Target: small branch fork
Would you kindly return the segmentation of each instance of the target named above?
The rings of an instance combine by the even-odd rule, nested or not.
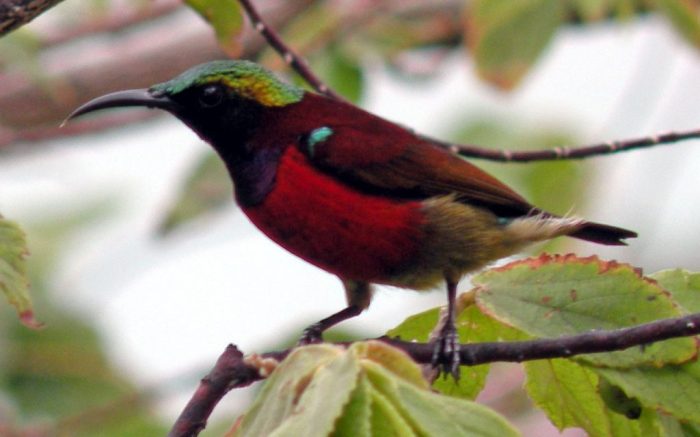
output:
[[[558,338],[511,342],[491,342],[464,344],[460,345],[460,364],[469,366],[495,362],[519,362],[542,359],[564,358],[582,354],[618,351],[635,346],[643,346],[657,341],[700,334],[700,312],[684,317],[660,320],[632,327],[608,331],[592,331],[577,335]],[[232,389],[247,386],[266,377],[267,368],[256,365],[255,362],[262,363],[268,360],[282,360],[290,353],[291,349],[263,354],[251,359],[246,358],[235,346],[229,345],[220,357],[211,372],[202,379],[200,385],[183,411],[170,432],[169,437],[196,436],[206,425],[207,420],[216,405],[226,393]],[[409,355],[419,364],[430,364],[434,348],[431,343],[416,343],[383,337],[378,339],[402,350]],[[350,343],[337,343],[344,346]]]
[[[456,154],[469,158],[475,158],[503,162],[525,162],[573,159],[580,159],[666,144],[670,144],[686,140],[700,138],[700,130],[689,130],[691,131],[672,132],[634,139],[618,141],[611,141],[585,146],[559,147],[547,149],[524,151],[485,148],[473,145],[451,143],[427,137],[422,138],[440,147],[445,148]],[[288,65],[292,68],[319,93],[337,100],[346,101],[343,97],[326,85],[310,68],[304,58],[286,44],[278,33],[265,22],[250,0],[238,0],[248,15],[254,27],[266,40]]]

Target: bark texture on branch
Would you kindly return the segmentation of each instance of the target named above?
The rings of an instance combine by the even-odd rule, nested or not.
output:
[[[557,338],[520,341],[471,343],[460,345],[460,364],[469,366],[497,362],[520,362],[543,359],[566,358],[582,354],[618,351],[637,346],[645,346],[657,341],[700,334],[700,312],[683,317],[659,320],[641,325],[606,331],[593,331]],[[211,372],[202,379],[199,386],[169,433],[169,437],[189,437],[198,435],[205,427],[210,414],[224,395],[232,389],[246,386],[265,378],[268,372],[254,363],[263,363],[269,359],[281,361],[290,353],[292,349],[261,354],[254,360],[247,359],[241,351],[233,345],[229,345],[220,357]],[[378,339],[404,351],[418,364],[431,365],[434,346],[430,343],[416,343],[383,337]],[[344,346],[350,343],[336,343]]]
[[[63,0],[4,0],[0,2],[0,37],[10,32],[31,21],[44,12],[62,1]]]

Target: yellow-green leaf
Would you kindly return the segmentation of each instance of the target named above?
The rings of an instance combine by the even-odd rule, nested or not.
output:
[[[604,402],[610,409],[631,419],[638,419],[642,413],[642,409],[641,405],[637,399],[632,397],[627,396],[625,392],[620,388],[604,379],[600,379],[598,386],[598,390]]]
[[[344,53],[338,48],[332,47],[313,63],[315,72],[325,79],[328,86],[332,89],[346,98],[350,101],[357,103],[362,96],[364,84],[364,73],[357,59],[355,59]]]
[[[241,49],[239,39],[242,29],[243,19],[239,3],[235,0],[186,0],[184,2],[194,10],[213,27],[218,42],[222,49],[231,57],[237,57],[240,53]]]
[[[20,229],[18,225],[0,216],[0,290],[10,304],[14,306],[23,324],[32,328],[37,328],[42,325],[34,318],[32,303],[29,293],[29,283],[27,275],[25,258],[28,254],[28,250],[24,232]]]
[[[323,437],[329,435],[333,430],[333,425],[342,412],[344,406],[348,402],[357,383],[358,363],[351,354],[347,354],[342,348],[320,344],[297,349],[273,372],[262,391],[245,416],[235,436],[294,436],[302,435]]]
[[[680,316],[682,311],[666,291],[654,281],[643,277],[639,271],[628,265],[602,260],[595,257],[579,258],[572,255],[562,256],[542,256],[515,262],[503,267],[484,272],[474,277],[473,282],[477,288],[477,304],[488,314],[535,337],[551,338],[587,332],[593,330],[608,330],[637,325],[660,319]],[[682,363],[696,357],[697,346],[693,338],[682,338],[654,343],[643,348],[637,347],[618,352],[584,355],[577,358],[594,364],[615,367],[629,367],[643,365],[661,366],[668,363]]]
[[[478,74],[490,83],[502,89],[510,89],[517,85],[544,50],[562,21],[563,11],[563,2],[559,0],[475,0],[470,2],[466,10],[467,42],[475,61]]]
[[[700,3],[694,0],[655,0],[660,10],[664,12],[675,28],[685,39],[697,48],[700,48]]]
[[[695,273],[680,269],[674,269],[672,270],[666,270],[654,273],[649,277],[655,280],[663,287],[671,293],[674,300],[680,304],[688,313],[693,313],[700,312],[700,273]]]
[[[589,436],[605,436],[614,437],[639,435],[639,426],[636,422],[625,418],[619,414],[610,410],[599,394],[599,377],[592,371],[570,360],[562,359],[530,361],[524,364],[527,376],[526,389],[530,396],[539,407],[543,409],[554,425],[561,430],[571,427],[579,427],[585,430]]]
[[[326,344],[302,347],[295,350],[277,368],[268,380],[260,394],[235,430],[235,436],[273,436],[277,437],[316,436],[364,436],[385,435],[435,437],[468,435],[473,436],[511,437],[519,435],[501,416],[487,408],[473,402],[433,393],[421,375],[420,368],[404,352],[378,341],[358,342],[346,349]]]
[[[406,422],[410,423],[413,432],[421,436],[439,437],[446,436],[488,436],[499,437],[518,436],[519,434],[508,422],[499,415],[486,407],[470,401],[437,394],[433,392],[408,383],[402,379],[393,378],[387,370],[373,363],[365,366],[370,384],[387,399],[391,401]]]
[[[700,363],[695,361],[680,365],[667,365],[661,368],[645,367],[640,367],[625,369],[599,368],[593,369],[614,384],[624,390],[627,396],[636,398],[646,407],[663,411],[671,414],[677,418],[700,422],[700,373]]]
[[[371,423],[372,413],[369,384],[365,378],[361,378],[348,403],[343,414],[336,424],[334,432],[330,435],[333,437],[371,437],[379,433],[372,433]]]
[[[456,324],[460,343],[470,343],[494,341],[508,341],[523,340],[527,338],[525,334],[494,319],[482,313],[479,308],[474,305],[469,305],[457,316]],[[437,378],[433,384],[433,388],[444,394],[467,399],[474,399],[484,387],[490,367],[489,363],[475,366],[460,366],[461,379],[456,383],[452,378]],[[435,308],[412,316],[408,318],[398,326],[387,333],[388,337],[396,337],[409,341],[427,341],[439,318],[439,309]]]
[[[583,20],[588,21],[596,21],[605,18],[611,6],[609,0],[570,0],[570,5]]]

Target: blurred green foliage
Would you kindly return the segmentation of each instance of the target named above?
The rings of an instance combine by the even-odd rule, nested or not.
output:
[[[29,273],[36,310],[45,326],[38,330],[31,330],[17,323],[6,305],[0,306],[0,420],[0,429],[12,433],[36,432],[40,435],[79,436],[139,436],[164,434],[168,428],[150,411],[148,394],[132,384],[110,364],[100,338],[91,323],[57,303],[55,294],[50,293],[52,272],[63,253],[62,246],[73,233],[89,225],[109,211],[106,205],[99,205],[60,217],[48,217],[45,222],[29,225],[31,259]]]

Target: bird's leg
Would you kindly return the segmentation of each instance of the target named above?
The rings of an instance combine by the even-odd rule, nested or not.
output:
[[[447,293],[448,300],[447,315],[435,341],[432,359],[432,365],[440,368],[440,372],[445,374],[450,373],[457,382],[459,378],[460,353],[458,337],[455,322],[457,281],[446,275]]]
[[[304,345],[322,342],[322,335],[324,331],[337,324],[343,321],[359,315],[364,309],[356,305],[350,305],[342,310],[311,325],[306,328],[298,342],[298,345]]]
[[[322,341],[322,335],[324,331],[337,324],[358,315],[369,306],[372,295],[372,289],[369,283],[347,280],[343,280],[343,284],[345,288],[348,306],[344,309],[307,327],[304,331],[298,343],[300,345],[318,343]]]

